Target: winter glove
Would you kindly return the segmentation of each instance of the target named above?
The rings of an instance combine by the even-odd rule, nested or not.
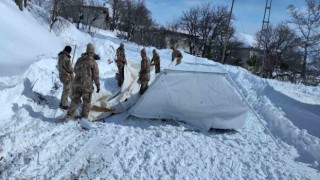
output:
[[[96,94],[97,93],[101,92],[100,91],[100,88],[97,88]]]
[[[100,60],[100,56],[96,54],[94,54],[94,59],[96,60]]]

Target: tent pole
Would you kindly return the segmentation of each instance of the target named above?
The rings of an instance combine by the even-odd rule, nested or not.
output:
[[[262,121],[262,120],[253,108],[252,106],[244,96],[241,92],[236,84],[229,75],[229,73],[227,76],[228,78],[231,82],[238,92],[242,97],[250,108],[254,114],[259,120],[260,122],[267,131],[268,133],[279,148],[280,148],[280,145],[279,145],[274,137],[270,131]]]

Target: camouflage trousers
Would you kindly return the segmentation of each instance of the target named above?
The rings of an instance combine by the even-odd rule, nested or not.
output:
[[[155,67],[155,71],[156,75],[158,73],[160,73],[160,65],[157,65],[156,63]]]
[[[177,65],[181,63],[181,59],[183,58],[177,58],[176,62],[176,66]]]
[[[141,81],[141,85],[139,93],[140,95],[144,94],[144,93],[148,88],[148,81]]]
[[[81,96],[83,101],[82,108],[81,117],[84,118],[88,118],[89,112],[90,112],[91,104],[91,99],[92,93],[86,92],[79,92],[81,91],[74,90],[72,94],[72,99],[70,107],[67,113],[67,117],[72,117],[74,113],[77,108],[81,98]]]
[[[67,83],[63,83],[63,89],[61,97],[61,102],[59,103],[63,106],[68,106],[68,98],[69,96],[71,100],[71,95],[72,81],[68,81]]]
[[[118,85],[121,86],[124,80],[124,66],[120,67],[122,66],[118,66],[118,71],[119,75],[118,80]]]

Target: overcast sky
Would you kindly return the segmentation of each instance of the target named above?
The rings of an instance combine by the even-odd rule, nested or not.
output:
[[[232,0],[145,0],[146,4],[148,8],[152,13],[152,17],[156,20],[156,22],[162,25],[166,25],[167,22],[171,22],[173,19],[181,17],[183,11],[185,11],[189,9],[193,6],[201,5],[201,3],[206,3],[210,2],[216,5],[226,5],[230,11]],[[259,30],[261,29],[265,6],[266,4],[266,0],[235,0],[234,8],[233,13],[236,19],[232,22],[236,27],[237,32],[253,35]],[[293,4],[298,7],[301,7],[305,5],[304,0],[273,0],[272,3],[271,8],[270,23],[275,25],[282,21],[289,20],[289,15],[287,11],[288,5]]]

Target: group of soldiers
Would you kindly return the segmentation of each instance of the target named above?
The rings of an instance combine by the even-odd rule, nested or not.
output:
[[[82,110],[81,114],[79,118],[88,118],[91,106],[91,101],[92,93],[94,90],[93,83],[95,83],[96,88],[96,92],[99,93],[100,89],[99,73],[99,69],[98,65],[95,60],[94,46],[90,42],[86,49],[86,53],[83,53],[76,63],[73,69],[72,64],[70,60],[70,53],[72,49],[70,46],[66,46],[63,51],[59,53],[58,67],[59,71],[59,78],[63,85],[63,89],[60,106],[63,109],[68,110],[65,120],[66,121],[70,120],[78,106],[79,103],[82,102]],[[68,108],[68,98],[71,93],[71,104]],[[74,77],[73,72],[75,75]]]
[[[77,118],[83,118],[87,119],[90,111],[92,94],[94,90],[94,83],[96,87],[96,93],[99,93],[100,89],[99,74],[99,67],[95,60],[101,59],[95,54],[95,50],[93,45],[90,42],[87,46],[86,50],[77,61],[73,69],[70,54],[72,50],[71,46],[67,46],[58,54],[59,58],[58,62],[59,78],[63,85],[63,91],[61,96],[60,109],[68,110],[64,121],[70,120],[81,101],[82,105],[82,110],[81,115]],[[141,95],[147,90],[150,77],[150,66],[155,65],[155,73],[160,73],[160,57],[155,48],[153,51],[153,56],[150,62],[146,54],[144,47],[141,51],[141,68],[139,74],[139,81],[141,85],[139,93]],[[116,50],[118,73],[118,86],[122,86],[124,79],[124,68],[127,63],[124,46],[124,44],[120,42],[120,47]],[[182,55],[180,51],[173,45],[172,60],[173,61],[177,59],[176,65],[181,63]],[[71,99],[71,104],[69,108],[68,104],[68,99],[69,95]]]

